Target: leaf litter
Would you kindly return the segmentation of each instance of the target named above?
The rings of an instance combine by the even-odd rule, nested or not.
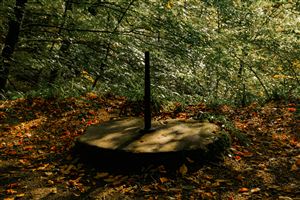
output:
[[[221,163],[207,163],[199,165],[189,158],[173,171],[166,166],[150,167],[141,172],[122,173],[118,172],[101,170],[101,166],[97,167],[89,166],[81,162],[78,158],[71,156],[75,140],[88,126],[110,120],[115,117],[125,103],[125,98],[112,96],[104,98],[90,93],[79,98],[57,99],[46,99],[38,98],[29,100],[21,99],[0,102],[0,151],[1,155],[0,162],[1,173],[0,180],[0,199],[32,199],[41,197],[55,199],[66,198],[89,199],[137,199],[219,199],[294,199],[300,196],[300,173],[299,110],[299,105],[294,102],[270,102],[261,107],[255,103],[243,108],[235,108],[225,105],[215,108],[209,108],[203,104],[186,106],[178,112],[167,111],[157,114],[155,118],[187,118],[202,113],[221,114],[226,116],[234,124],[236,129],[245,134],[250,139],[250,145],[243,145],[238,138],[233,135],[233,143],[229,153]],[[216,120],[215,122],[222,126],[224,122]]]

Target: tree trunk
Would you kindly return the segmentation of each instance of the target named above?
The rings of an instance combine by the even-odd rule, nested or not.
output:
[[[57,33],[59,35],[61,34],[62,30],[62,29],[65,25],[67,16],[67,12],[68,10],[72,11],[72,1],[70,0],[66,0],[65,3],[64,11],[63,16],[63,20]],[[59,70],[57,66],[54,66],[52,70],[51,68],[50,75],[48,82],[51,85],[53,85],[59,74]],[[65,40],[66,41],[62,41],[62,44],[60,50],[63,57],[63,53],[66,53],[70,46],[70,44],[69,42]],[[56,43],[57,42],[53,42],[51,48],[50,47],[50,52],[52,52]]]
[[[23,18],[25,9],[25,5],[27,2],[27,0],[16,0],[16,4],[14,8],[14,16],[9,22],[9,27],[7,35],[5,39],[5,43],[4,47],[2,51],[0,65],[0,91],[5,89],[8,78],[11,61],[12,57],[16,44],[17,44],[20,31],[21,25]]]

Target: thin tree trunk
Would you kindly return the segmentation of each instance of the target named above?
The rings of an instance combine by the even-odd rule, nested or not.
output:
[[[14,52],[15,47],[17,44],[19,36],[21,26],[24,14],[25,8],[25,6],[27,2],[27,0],[16,0],[16,4],[14,8],[14,12],[15,16],[9,21],[9,27],[8,32],[5,39],[5,44],[1,54],[0,73],[0,91],[5,89],[6,85],[8,79],[12,56]]]
[[[66,23],[67,13],[68,10],[72,11],[72,1],[70,0],[66,0],[65,2],[65,6],[63,16],[63,20],[57,33],[59,36],[63,30],[64,27]],[[55,80],[57,79],[59,70],[57,66],[55,66],[51,69],[50,73],[49,82],[47,82],[51,85],[54,84]],[[61,53],[63,52],[65,53],[68,49],[70,45],[71,44],[65,41],[62,41],[62,44],[60,49]],[[53,42],[51,48],[50,47],[50,52],[52,52],[56,43],[57,42]]]

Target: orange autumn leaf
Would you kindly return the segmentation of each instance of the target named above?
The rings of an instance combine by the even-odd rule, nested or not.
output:
[[[239,193],[242,193],[250,191],[248,190],[250,189],[244,187],[239,189]]]
[[[295,164],[294,163],[291,167],[290,171],[296,172],[297,170],[298,172],[299,167]]]
[[[237,161],[241,160],[241,157],[239,156],[234,156],[234,159]]]
[[[34,147],[35,146],[30,145],[29,146],[25,146],[23,149],[23,150],[28,151],[32,150]]]
[[[160,180],[161,183],[164,183],[169,181],[169,179],[165,177],[161,177]]]
[[[13,194],[17,194],[17,191],[12,189],[8,189],[7,188],[6,193],[10,195]]]
[[[296,108],[291,107],[287,109],[289,110],[287,111],[294,112],[296,111]]]

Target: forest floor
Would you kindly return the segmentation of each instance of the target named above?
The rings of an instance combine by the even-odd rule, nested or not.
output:
[[[106,121],[117,116],[120,111],[126,104],[124,98],[110,97],[102,98],[90,93],[85,96],[65,99],[20,99],[0,102],[0,199],[137,199],[223,199],[230,200],[253,199],[270,199],[295,200],[300,198],[300,105],[295,102],[269,102],[262,106],[255,103],[243,108],[233,108],[226,105],[210,108],[202,104],[191,106],[169,112],[160,113],[156,118],[187,118],[206,113],[224,116],[234,127],[232,134],[232,147],[220,162],[207,161],[201,164],[196,164],[188,158],[177,166],[172,168],[163,165],[146,167],[138,171],[123,170],[122,163],[119,163],[119,170],[103,169],[100,162],[95,166],[81,161],[73,151],[75,138],[82,135],[88,126]],[[221,127],[225,121],[215,120]]]

